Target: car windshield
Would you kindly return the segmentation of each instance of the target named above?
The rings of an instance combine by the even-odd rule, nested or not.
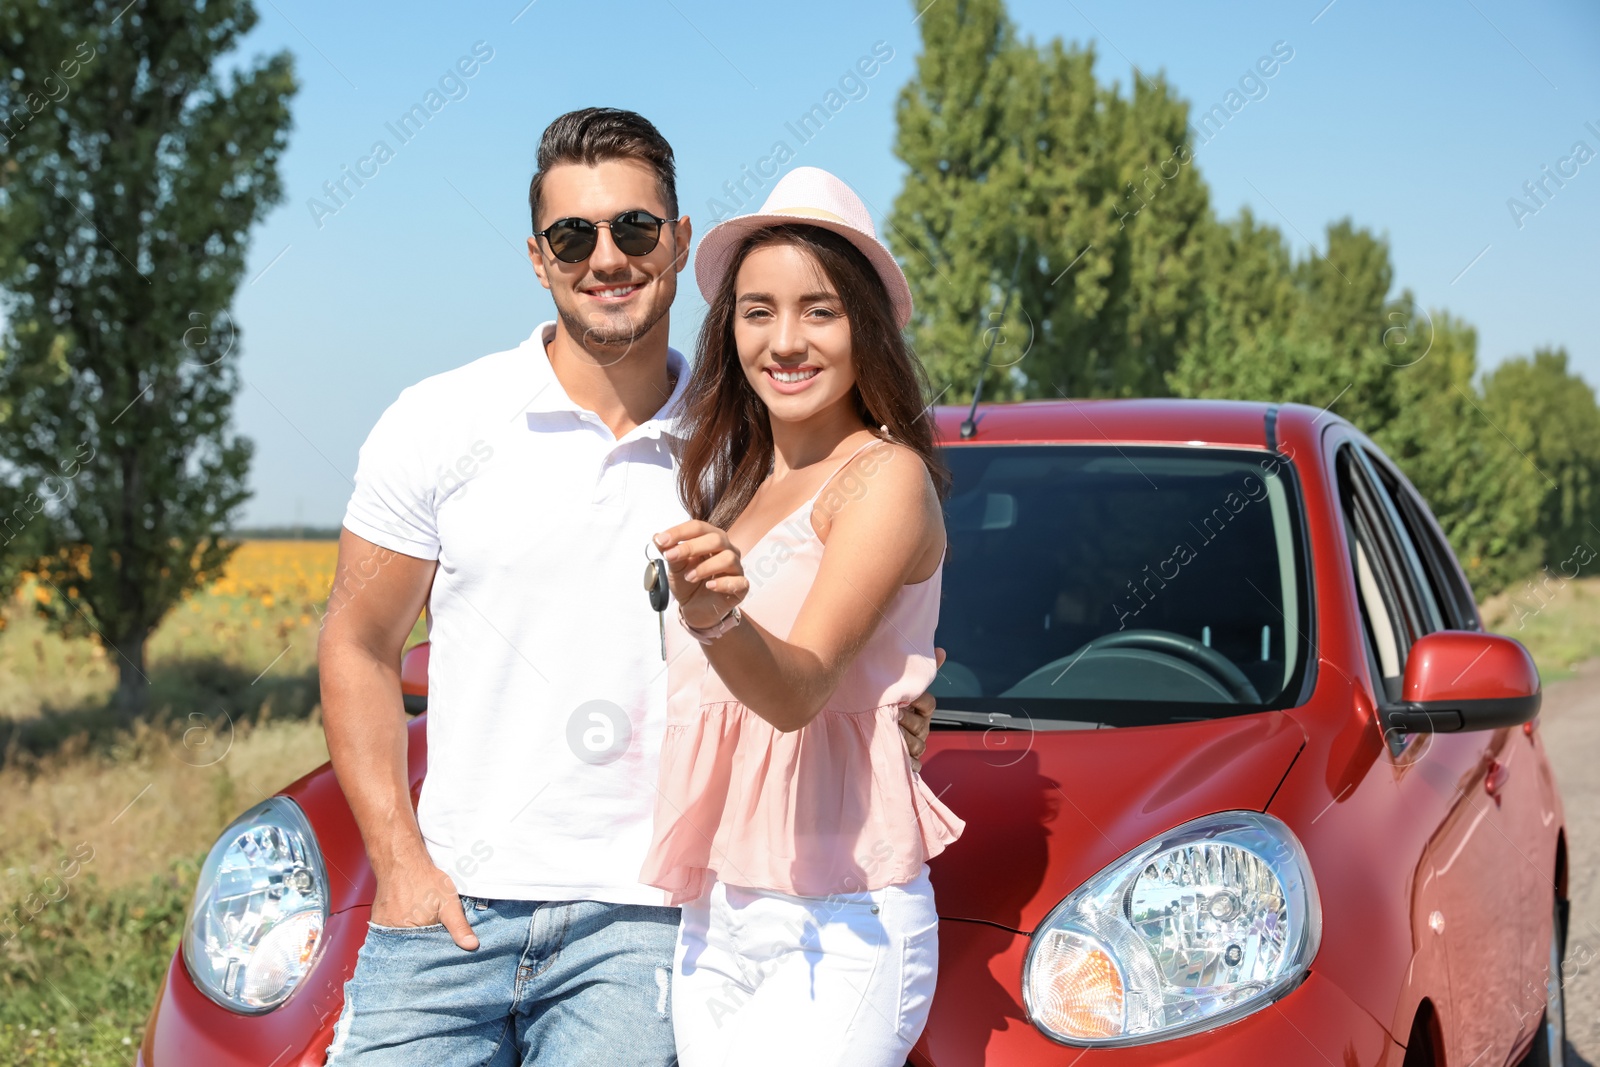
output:
[[[1288,460],[1265,452],[1202,447],[973,444],[943,450],[955,482],[945,508],[948,543],[937,642],[948,654],[935,685],[939,726],[1008,725],[1045,729],[1143,725],[1211,718],[1296,704],[1307,670],[1310,610],[1298,487]]]

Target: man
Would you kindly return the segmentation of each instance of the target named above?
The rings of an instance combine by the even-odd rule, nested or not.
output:
[[[369,928],[330,1049],[329,1066],[624,1063],[665,1067],[675,1061],[668,991],[679,912],[637,879],[650,835],[667,685],[657,620],[641,584],[650,534],[685,520],[673,478],[673,418],[688,377],[684,357],[668,347],[668,313],[692,238],[689,217],[678,217],[672,150],[652,125],[633,112],[589,108],[560,117],[544,132],[530,189],[529,259],[559,312],[522,344],[409,387],[381,418],[363,447],[319,651],[326,736],[333,765],[361,830],[377,883]],[[425,604],[431,629],[429,771],[414,815],[407,787],[405,725],[397,673],[403,644]],[[925,694],[903,720],[913,755],[920,755],[933,703]]]

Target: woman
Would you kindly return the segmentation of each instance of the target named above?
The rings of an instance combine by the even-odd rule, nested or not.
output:
[[[900,336],[912,308],[907,280],[874,233],[866,207],[842,181],[815,168],[797,168],[777,184],[760,213],[722,222],[699,245],[696,277],[709,306],[685,400],[678,486],[693,520],[657,535],[678,607],[668,634],[669,709],[654,841],[641,878],[685,906],[671,994],[679,1057],[684,1067],[786,1063],[900,1067],[925,1024],[937,969],[937,918],[925,863],[957,837],[963,826],[915,774],[897,728],[898,709],[931,683],[944,537],[940,500],[948,485],[924,406],[922,369]]]

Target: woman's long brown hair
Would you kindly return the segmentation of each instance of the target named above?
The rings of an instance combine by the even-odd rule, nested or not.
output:
[[[768,411],[746,378],[735,343],[736,280],[741,264],[754,248],[781,243],[797,245],[812,256],[838,292],[850,330],[852,361],[856,382],[851,394],[856,412],[867,428],[887,427],[892,439],[914,450],[928,468],[941,501],[949,491],[950,477],[936,450],[933,420],[924,398],[928,390],[925,370],[897,329],[887,291],[871,262],[848,239],[821,227],[799,224],[765,228],[747,237],[735,255],[708,310],[698,338],[696,361],[687,385],[679,422],[682,445],[678,473],[679,495],[690,515],[725,529],[744,510],[772,468],[774,449]]]

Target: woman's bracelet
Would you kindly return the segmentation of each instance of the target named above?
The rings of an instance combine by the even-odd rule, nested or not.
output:
[[[729,613],[712,626],[703,628],[692,626],[684,617],[680,605],[680,620],[685,630],[703,644],[709,644],[742,622],[741,609],[736,605]]]

